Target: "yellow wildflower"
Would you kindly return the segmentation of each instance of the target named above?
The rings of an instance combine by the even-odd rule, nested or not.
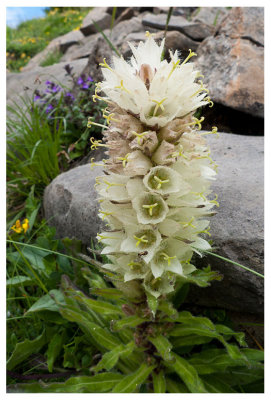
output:
[[[24,53],[22,53],[20,57],[21,59],[22,57],[22,59],[26,57],[26,54]]]
[[[29,228],[29,221],[28,219],[24,219],[23,223],[21,224],[20,220],[16,220],[15,225],[14,225],[10,228],[17,233],[21,233],[23,230],[25,234]]]

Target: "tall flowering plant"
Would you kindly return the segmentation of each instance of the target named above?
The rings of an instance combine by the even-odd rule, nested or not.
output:
[[[176,51],[171,57],[170,62],[162,59],[164,40],[159,47],[150,34],[145,43],[141,42],[137,48],[131,45],[133,56],[128,64],[123,58],[113,58],[113,65],[109,66],[104,59],[102,66],[104,81],[97,84],[94,100],[103,99],[108,105],[105,114],[108,124],[104,131],[104,142],[92,140],[92,149],[102,146],[108,147],[108,159],[104,161],[104,175],[97,178],[96,188],[99,195],[100,207],[100,216],[106,223],[106,227],[97,237],[104,246],[101,254],[106,254],[111,263],[102,266],[117,274],[124,288],[128,282],[149,295],[158,298],[174,291],[176,280],[187,281],[196,268],[191,261],[194,252],[199,254],[211,248],[205,237],[209,234],[209,222],[208,217],[212,215],[216,200],[208,198],[210,184],[216,174],[216,166],[212,159],[203,133],[199,131],[203,118],[197,119],[193,115],[198,108],[211,102],[200,75],[188,61],[194,54],[190,51],[189,56],[181,62]],[[98,94],[101,90],[106,96],[102,98]],[[89,126],[93,124],[90,118]]]
[[[96,259],[92,260],[81,254],[93,269],[82,268],[81,273],[90,286],[89,294],[80,290],[66,275],[62,276],[61,291],[54,290],[47,295],[63,318],[78,325],[84,334],[86,356],[92,357],[90,366],[64,382],[19,384],[22,391],[41,392],[179,393],[224,393],[262,391],[263,373],[263,353],[259,350],[247,349],[243,333],[236,333],[228,326],[216,323],[201,315],[194,316],[182,308],[186,283],[194,283],[200,286],[207,286],[211,280],[221,278],[209,268],[197,269],[192,260],[195,252],[200,255],[211,249],[208,239],[209,231],[209,219],[217,202],[211,195],[210,184],[217,173],[200,125],[204,118],[197,119],[194,114],[199,107],[212,103],[200,75],[188,61],[194,54],[190,53],[184,61],[180,61],[177,52],[171,55],[171,62],[162,59],[164,41],[158,46],[150,35],[136,49],[131,45],[133,56],[129,62],[115,56],[112,65],[102,62],[104,81],[97,84],[93,100],[101,99],[109,105],[104,111],[104,117],[108,123],[104,127],[104,141],[91,139],[92,149],[105,145],[109,157],[102,163],[104,174],[97,178],[96,185],[100,207],[99,214],[105,225],[98,238],[102,245],[102,259],[107,256],[107,261],[102,263]],[[90,119],[88,125],[98,124]]]

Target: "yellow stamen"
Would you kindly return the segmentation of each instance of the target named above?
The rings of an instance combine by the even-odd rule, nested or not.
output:
[[[129,94],[131,94],[131,92],[127,89],[125,88],[123,84],[123,80],[120,81],[120,86],[115,86],[115,89],[120,89],[124,91]]]
[[[109,147],[105,144],[103,144],[101,140],[95,140],[94,136],[93,138],[92,136],[90,139],[91,145],[92,143],[91,150],[95,150],[94,149],[96,150],[99,147]]]
[[[148,31],[146,31],[145,35],[147,38],[151,37],[155,35],[155,33],[151,33]]]
[[[91,120],[91,116],[90,118],[89,116],[87,126],[89,128],[93,125],[104,128],[105,129],[109,129],[108,126],[101,124],[95,122]]]
[[[97,237],[99,237],[98,242],[102,241],[100,240],[109,239],[120,239],[117,237],[111,236],[107,236],[99,234],[97,234]]]
[[[200,82],[200,88],[192,95],[189,97],[191,98],[197,95],[197,94],[206,91],[204,92],[209,93],[209,90],[208,89],[204,87],[203,83],[200,79],[199,84]]]
[[[157,190],[161,188],[162,184],[170,182],[169,181],[169,179],[163,180],[162,181],[159,177],[155,176],[154,177],[154,181],[155,179],[158,183],[158,184],[156,188]]]
[[[163,252],[159,254],[163,255],[165,262],[167,259],[168,265],[169,267],[171,263],[171,259],[173,259],[177,258],[176,255],[171,257],[166,254],[166,253]]]
[[[148,209],[150,217],[151,215],[152,217],[152,212],[153,208],[154,208],[159,205],[157,204],[159,203],[153,203],[155,204],[147,205],[142,205],[143,208]]]
[[[182,62],[181,66],[187,63],[190,58],[194,56],[197,56],[197,54],[190,49],[189,48],[189,52],[190,52],[186,59]]]
[[[131,134],[135,135],[137,137],[137,141],[138,145],[142,145],[144,140],[144,135],[148,133],[148,131],[142,132],[143,133],[138,133],[134,131],[132,131]]]
[[[127,161],[128,163],[128,158],[131,153],[128,153],[124,156],[126,157],[117,157],[117,161],[118,160],[122,161],[123,168],[125,168]]]
[[[193,228],[195,228],[197,227],[193,225],[192,222],[194,221],[195,217],[193,217],[187,222],[180,222],[183,226],[185,228],[189,226]]]
[[[113,113],[111,113],[107,115],[105,114],[109,112],[107,110],[103,110],[103,118],[105,118],[106,119],[108,124],[110,123],[110,121],[118,122],[122,122],[119,120],[114,118],[115,114]]]
[[[148,243],[148,240],[146,239],[146,235],[142,235],[141,237],[137,237],[136,235],[132,236],[137,240],[136,247],[137,247],[142,243]]]
[[[219,139],[219,134],[217,128],[218,127],[212,127],[212,131],[208,132],[202,132],[201,135],[216,134]]]
[[[173,60],[173,65],[172,69],[167,78],[167,81],[169,79],[172,74],[179,64],[180,63],[180,59],[178,59],[175,63]]]
[[[161,101],[153,100],[151,101],[157,104],[156,105],[153,113],[153,117],[155,116],[159,108],[160,108],[162,112],[163,112],[165,108],[164,107],[162,103],[166,100],[168,99],[166,98],[162,99]]]
[[[106,188],[107,193],[109,189],[114,186],[125,186],[125,184],[117,183],[110,182],[108,181],[104,178],[103,181],[107,186],[108,184],[107,190]]]
[[[209,107],[212,108],[214,105],[213,101],[211,100],[209,96],[204,99],[204,100],[208,102],[209,103]]]
[[[132,270],[135,269],[139,270],[138,269],[142,270],[141,269],[142,265],[138,262],[131,262],[126,265],[129,266],[130,266]]]
[[[97,82],[99,83],[96,83],[95,94],[92,96],[93,102],[96,102],[96,99],[103,100],[103,98],[97,94],[97,93],[101,91],[101,82]]]
[[[104,166],[106,162],[106,161],[105,159],[101,160],[103,161],[103,164],[99,163],[101,164],[97,163],[94,162],[94,157],[92,157],[90,162],[91,166],[91,169],[93,169],[93,167],[98,166]]]
[[[215,198],[212,200],[210,200],[210,203],[214,203],[217,207],[219,207],[219,203],[216,201],[218,197],[217,193],[216,195],[215,193]]]
[[[109,216],[113,214],[113,212],[106,212],[99,209],[98,211],[102,214],[103,214],[102,220],[104,220],[106,216]]]
[[[99,65],[108,69],[113,72],[114,72],[112,68],[110,67],[109,66],[106,62],[106,60],[104,57],[103,62],[104,63],[99,63]]]

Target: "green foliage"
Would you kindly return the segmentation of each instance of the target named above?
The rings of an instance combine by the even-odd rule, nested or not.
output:
[[[43,67],[49,66],[57,63],[60,62],[61,58],[63,55],[64,54],[60,51],[54,50],[56,51],[48,53],[47,57],[40,63],[40,66]]]
[[[7,43],[6,47],[7,51],[7,68],[11,71],[19,71],[22,67],[26,65],[29,59],[44,49],[52,39],[65,34],[69,32],[80,28],[83,18],[87,15],[91,8],[87,7],[57,7],[52,10],[49,10],[44,18],[33,19],[22,23],[15,29],[8,27],[6,31]]]

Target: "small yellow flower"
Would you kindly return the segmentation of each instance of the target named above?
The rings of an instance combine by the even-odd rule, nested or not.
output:
[[[22,227],[24,231],[25,234],[29,228],[29,220],[28,219],[24,219],[22,226]]]
[[[15,225],[14,225],[10,228],[17,233],[21,233],[23,230],[25,234],[29,228],[29,221],[28,219],[24,219],[23,223],[21,224],[20,220],[16,220]]]
[[[22,57],[22,59],[26,57],[26,54],[24,53],[22,53],[20,57],[21,59]]]
[[[22,228],[21,225],[20,220],[16,220],[15,225],[14,225],[10,228],[17,233],[21,233],[22,232]]]

